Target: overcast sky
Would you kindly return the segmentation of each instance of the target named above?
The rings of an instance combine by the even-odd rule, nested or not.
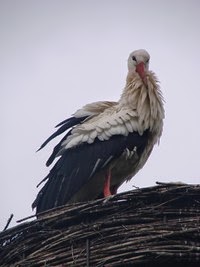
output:
[[[199,159],[200,143],[200,82],[200,2],[193,0],[188,1],[180,0],[100,0],[0,0],[0,117],[1,121],[0,156],[1,171],[0,184],[0,230],[4,227],[10,214],[14,213],[13,226],[16,220],[23,218],[32,214],[31,205],[38,191],[36,185],[48,174],[48,168],[44,165],[58,139],[40,152],[35,152],[41,144],[54,130],[55,125],[69,116],[86,103],[101,100],[118,100],[125,83],[127,71],[127,59],[130,52],[142,48],[146,49],[151,55],[150,67],[157,75],[160,81],[165,100],[166,118],[164,124],[164,132],[159,146],[155,148],[145,167],[128,183],[121,187],[119,191],[130,190],[135,186],[144,187],[154,185],[156,181],[180,181],[188,183],[200,183],[200,163]]]

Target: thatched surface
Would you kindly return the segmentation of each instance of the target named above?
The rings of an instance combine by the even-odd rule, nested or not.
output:
[[[102,200],[67,205],[43,214],[41,218],[28,222],[21,223],[17,226],[0,233],[0,266],[95,266],[103,266],[107,267],[112,266],[173,266],[200,266],[200,185],[172,184],[161,184],[154,187],[139,189],[119,194],[107,201]]]

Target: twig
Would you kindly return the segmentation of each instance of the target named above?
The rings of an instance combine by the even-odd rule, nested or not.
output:
[[[22,219],[18,220],[17,219],[17,223],[20,223],[24,221],[29,219],[34,218],[36,217],[35,213],[34,215],[31,215]]]
[[[12,214],[11,214],[8,220],[6,225],[3,230],[4,232],[6,230],[11,222],[12,219],[14,215]]]
[[[90,267],[90,240],[88,239],[86,239],[86,266],[89,267]]]

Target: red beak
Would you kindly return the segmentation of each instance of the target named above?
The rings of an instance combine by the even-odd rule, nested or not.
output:
[[[136,65],[136,71],[139,75],[145,84],[146,84],[146,80],[145,67],[143,62],[140,62],[140,63]]]

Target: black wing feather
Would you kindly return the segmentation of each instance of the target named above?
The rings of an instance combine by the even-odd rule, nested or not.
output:
[[[72,117],[67,119],[63,121],[57,125],[56,126],[56,127],[60,126],[57,131],[52,134],[40,147],[37,151],[41,150],[43,148],[53,139],[59,135],[63,133],[68,129],[78,124],[83,121],[88,117],[86,116],[80,118]]]
[[[114,160],[119,157],[127,147],[131,151],[136,145],[138,156],[142,153],[147,143],[148,137],[148,130],[141,135],[136,132],[131,133],[127,136],[118,135],[112,136],[109,140],[101,141],[97,138],[95,140],[92,144],[83,143],[78,146],[66,150],[51,170],[47,176],[48,180],[39,193],[32,207],[37,207],[37,213],[58,206],[66,204],[93,176],[107,166],[106,161],[112,156]],[[99,195],[101,195],[103,188],[99,188]],[[96,165],[95,171],[91,178],[90,176]]]

